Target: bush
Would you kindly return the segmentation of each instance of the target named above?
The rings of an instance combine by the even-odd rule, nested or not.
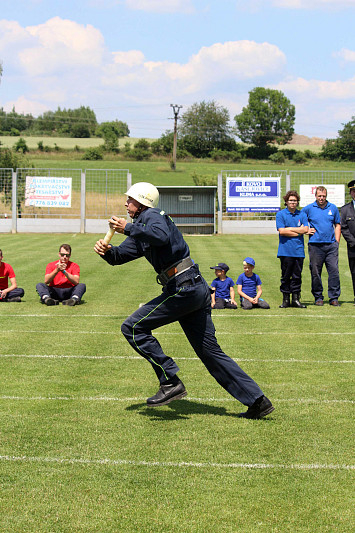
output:
[[[44,148],[43,141],[39,141],[37,144],[37,149],[40,151],[44,151]]]
[[[10,131],[10,136],[20,136],[20,131],[16,128],[12,127]]]
[[[318,154],[315,152],[309,149],[305,149],[307,150],[304,150],[304,156],[308,159],[314,159],[318,158]]]
[[[278,151],[277,147],[272,145],[268,145],[265,147],[259,147],[253,145],[249,146],[245,149],[245,155],[247,158],[256,159],[268,159],[270,155],[277,153]]]
[[[77,123],[79,124],[74,124],[71,130],[71,137],[78,138],[90,138],[91,135],[90,132],[88,125],[84,123]]]
[[[18,141],[15,143],[14,148],[15,151],[25,153],[29,151],[29,149],[24,138],[20,137]]]
[[[281,164],[285,163],[285,159],[286,160],[284,155],[282,152],[278,152],[273,154],[272,153],[269,157],[269,161],[270,160],[275,163],[280,164]]]
[[[85,151],[83,156],[82,159],[85,160],[102,160],[103,158],[102,149],[94,147],[95,148],[89,148]]]
[[[137,161],[140,161],[147,160],[151,157],[152,153],[148,150],[146,150],[139,148],[133,148],[133,149],[129,151],[126,155],[131,158]]]
[[[229,151],[225,150],[216,149],[212,151],[211,151],[209,155],[210,157],[216,161],[225,161],[240,162],[242,159],[242,154],[240,151],[234,150]]]
[[[290,159],[288,160],[293,160],[295,155],[298,153],[299,153],[299,151],[295,149],[289,149],[286,148],[282,149],[278,149],[278,152],[283,154],[285,158]]]
[[[194,171],[191,175],[193,181],[196,186],[216,186],[217,184],[217,177],[214,177],[203,175],[198,174]]]
[[[132,149],[125,151],[125,154],[129,157],[137,161],[148,160],[152,155],[152,153],[150,149],[150,143],[145,139],[139,139],[134,145],[133,149]]]
[[[293,160],[295,163],[302,164],[307,162],[307,159],[305,155],[302,151],[298,151],[293,157]]]

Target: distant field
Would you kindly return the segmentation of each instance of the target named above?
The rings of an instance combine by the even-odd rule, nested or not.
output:
[[[57,137],[35,136],[27,136],[23,135],[22,137],[26,140],[27,145],[31,150],[38,148],[38,142],[42,141],[44,146],[54,147],[56,145],[60,148],[70,150],[68,149],[73,149],[77,146],[82,149],[86,149],[90,147],[97,147],[104,143],[104,139],[95,137],[89,138],[77,138]],[[11,148],[18,141],[19,137],[11,136],[0,136],[1,145]],[[126,137],[119,140],[119,145],[122,146],[127,142],[134,143],[139,139]]]
[[[102,138],[93,137],[91,138],[75,138],[57,137],[35,136],[27,136],[23,135],[22,137],[26,140],[27,146],[32,150],[38,148],[38,142],[42,141],[45,146],[54,147],[56,145],[60,148],[68,150],[72,149],[76,146],[82,149],[86,149],[90,147],[95,147],[100,146],[104,142]],[[321,151],[321,146],[315,145],[298,144],[296,145],[289,145],[279,146],[279,148],[295,149],[296,150],[303,151],[307,149],[317,153]],[[12,147],[20,137],[8,136],[0,136],[0,141],[3,146],[8,147]],[[119,140],[119,146],[123,146],[127,141],[133,144],[139,139],[137,138],[125,137]],[[148,138],[147,140],[151,142],[156,139]]]

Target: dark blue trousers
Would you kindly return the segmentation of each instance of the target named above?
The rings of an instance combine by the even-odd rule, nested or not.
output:
[[[141,307],[125,320],[121,327],[122,332],[134,350],[150,362],[160,382],[163,383],[177,373],[179,368],[173,359],[165,354],[160,344],[152,334],[152,330],[167,324],[178,321],[195,352],[217,382],[235,398],[247,406],[252,405],[263,393],[257,384],[229,357],[222,350],[218,344],[215,335],[215,330],[211,317],[211,300],[209,287],[203,278],[199,276],[196,266],[190,269],[196,277],[191,278],[191,285],[185,286],[183,281],[179,280],[180,286],[176,283],[170,282],[160,295]]]
[[[77,296],[80,301],[82,297],[86,290],[86,285],[82,283],[79,283],[75,286],[67,288],[52,287],[48,286],[44,283],[38,283],[36,286],[36,290],[41,298],[41,300],[43,296],[49,296],[54,299],[61,301],[72,298],[73,296]]]
[[[24,295],[24,289],[20,288],[15,288],[17,289],[14,289],[8,293],[7,294],[6,298],[2,299],[5,301],[10,298],[18,297],[22,298]]]
[[[339,246],[337,242],[332,243],[308,244],[311,276],[311,290],[315,300],[323,300],[323,286],[321,277],[323,265],[325,265],[328,273],[328,293],[329,301],[336,300],[340,297],[340,282],[338,264],[338,252]]]

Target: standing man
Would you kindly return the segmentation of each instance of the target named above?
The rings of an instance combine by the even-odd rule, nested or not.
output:
[[[305,256],[304,249],[304,234],[308,233],[308,221],[305,213],[297,209],[300,199],[300,197],[297,191],[291,190],[283,197],[286,208],[280,211],[276,215],[276,226],[279,233],[279,244],[277,256],[280,258],[281,268],[281,281],[280,290],[283,296],[283,303],[278,307],[283,308],[293,307],[300,308],[305,308],[306,306],[300,302],[303,264]],[[289,300],[292,293],[292,304]]]
[[[2,261],[3,259],[3,254],[0,248],[0,302],[21,302],[21,298],[24,296],[24,291],[22,288],[18,288],[14,271],[12,267],[8,264]]]
[[[127,192],[126,208],[133,222],[129,224],[126,219],[113,216],[109,221],[111,229],[128,236],[119,246],[115,247],[106,244],[103,239],[96,242],[94,249],[109,265],[121,265],[144,256],[150,262],[157,273],[157,282],[164,286],[161,294],[141,307],[125,320],[121,327],[121,331],[134,350],[152,364],[160,385],[158,392],[146,400],[149,407],[165,405],[187,395],[184,385],[177,375],[179,368],[173,359],[165,354],[156,338],[152,334],[152,330],[173,322],[178,321],[195,352],[218,383],[235,398],[248,407],[247,411],[238,415],[245,418],[258,419],[270,414],[274,408],[257,384],[230,358],[222,350],[218,344],[215,335],[215,330],[211,317],[211,297],[209,288],[199,271],[198,266],[190,258],[188,245],[170,217],[157,208],[160,193],[151,183],[140,182],[133,185]]]
[[[344,238],[347,242],[347,249],[349,266],[352,278],[353,289],[354,295],[354,306],[355,304],[355,180],[351,180],[348,184],[350,195],[353,200],[346,204],[341,208],[341,232]]]
[[[44,283],[37,283],[36,289],[41,299],[41,302],[48,306],[58,305],[60,300],[63,305],[74,306],[80,304],[81,299],[86,290],[85,284],[79,283],[80,275],[80,268],[78,264],[70,261],[71,253],[71,246],[68,244],[62,244],[59,248],[59,260],[47,264]]]
[[[340,282],[338,264],[338,252],[341,233],[340,217],[338,208],[334,204],[327,202],[327,189],[322,186],[317,186],[315,194],[315,202],[304,207],[303,211],[307,216],[309,224],[309,233],[310,235],[308,247],[309,254],[312,285],[312,293],[315,299],[315,304],[319,306],[324,306],[323,288],[321,276],[323,264],[325,264],[328,274],[328,294],[330,306],[340,306],[338,299],[340,295]]]

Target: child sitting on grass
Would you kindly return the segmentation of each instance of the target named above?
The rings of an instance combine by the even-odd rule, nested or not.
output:
[[[244,272],[237,278],[237,291],[240,297],[241,307],[246,310],[249,310],[255,307],[266,309],[270,308],[269,304],[264,300],[260,298],[262,291],[261,286],[262,282],[259,276],[253,272],[255,265],[255,260],[248,256],[243,262],[243,268]]]
[[[211,307],[215,309],[225,309],[223,308],[235,309],[237,308],[237,304],[235,300],[234,282],[231,277],[226,276],[226,273],[229,269],[228,265],[224,263],[218,263],[218,265],[209,268],[216,270],[215,271],[216,278],[212,281],[211,286]]]

